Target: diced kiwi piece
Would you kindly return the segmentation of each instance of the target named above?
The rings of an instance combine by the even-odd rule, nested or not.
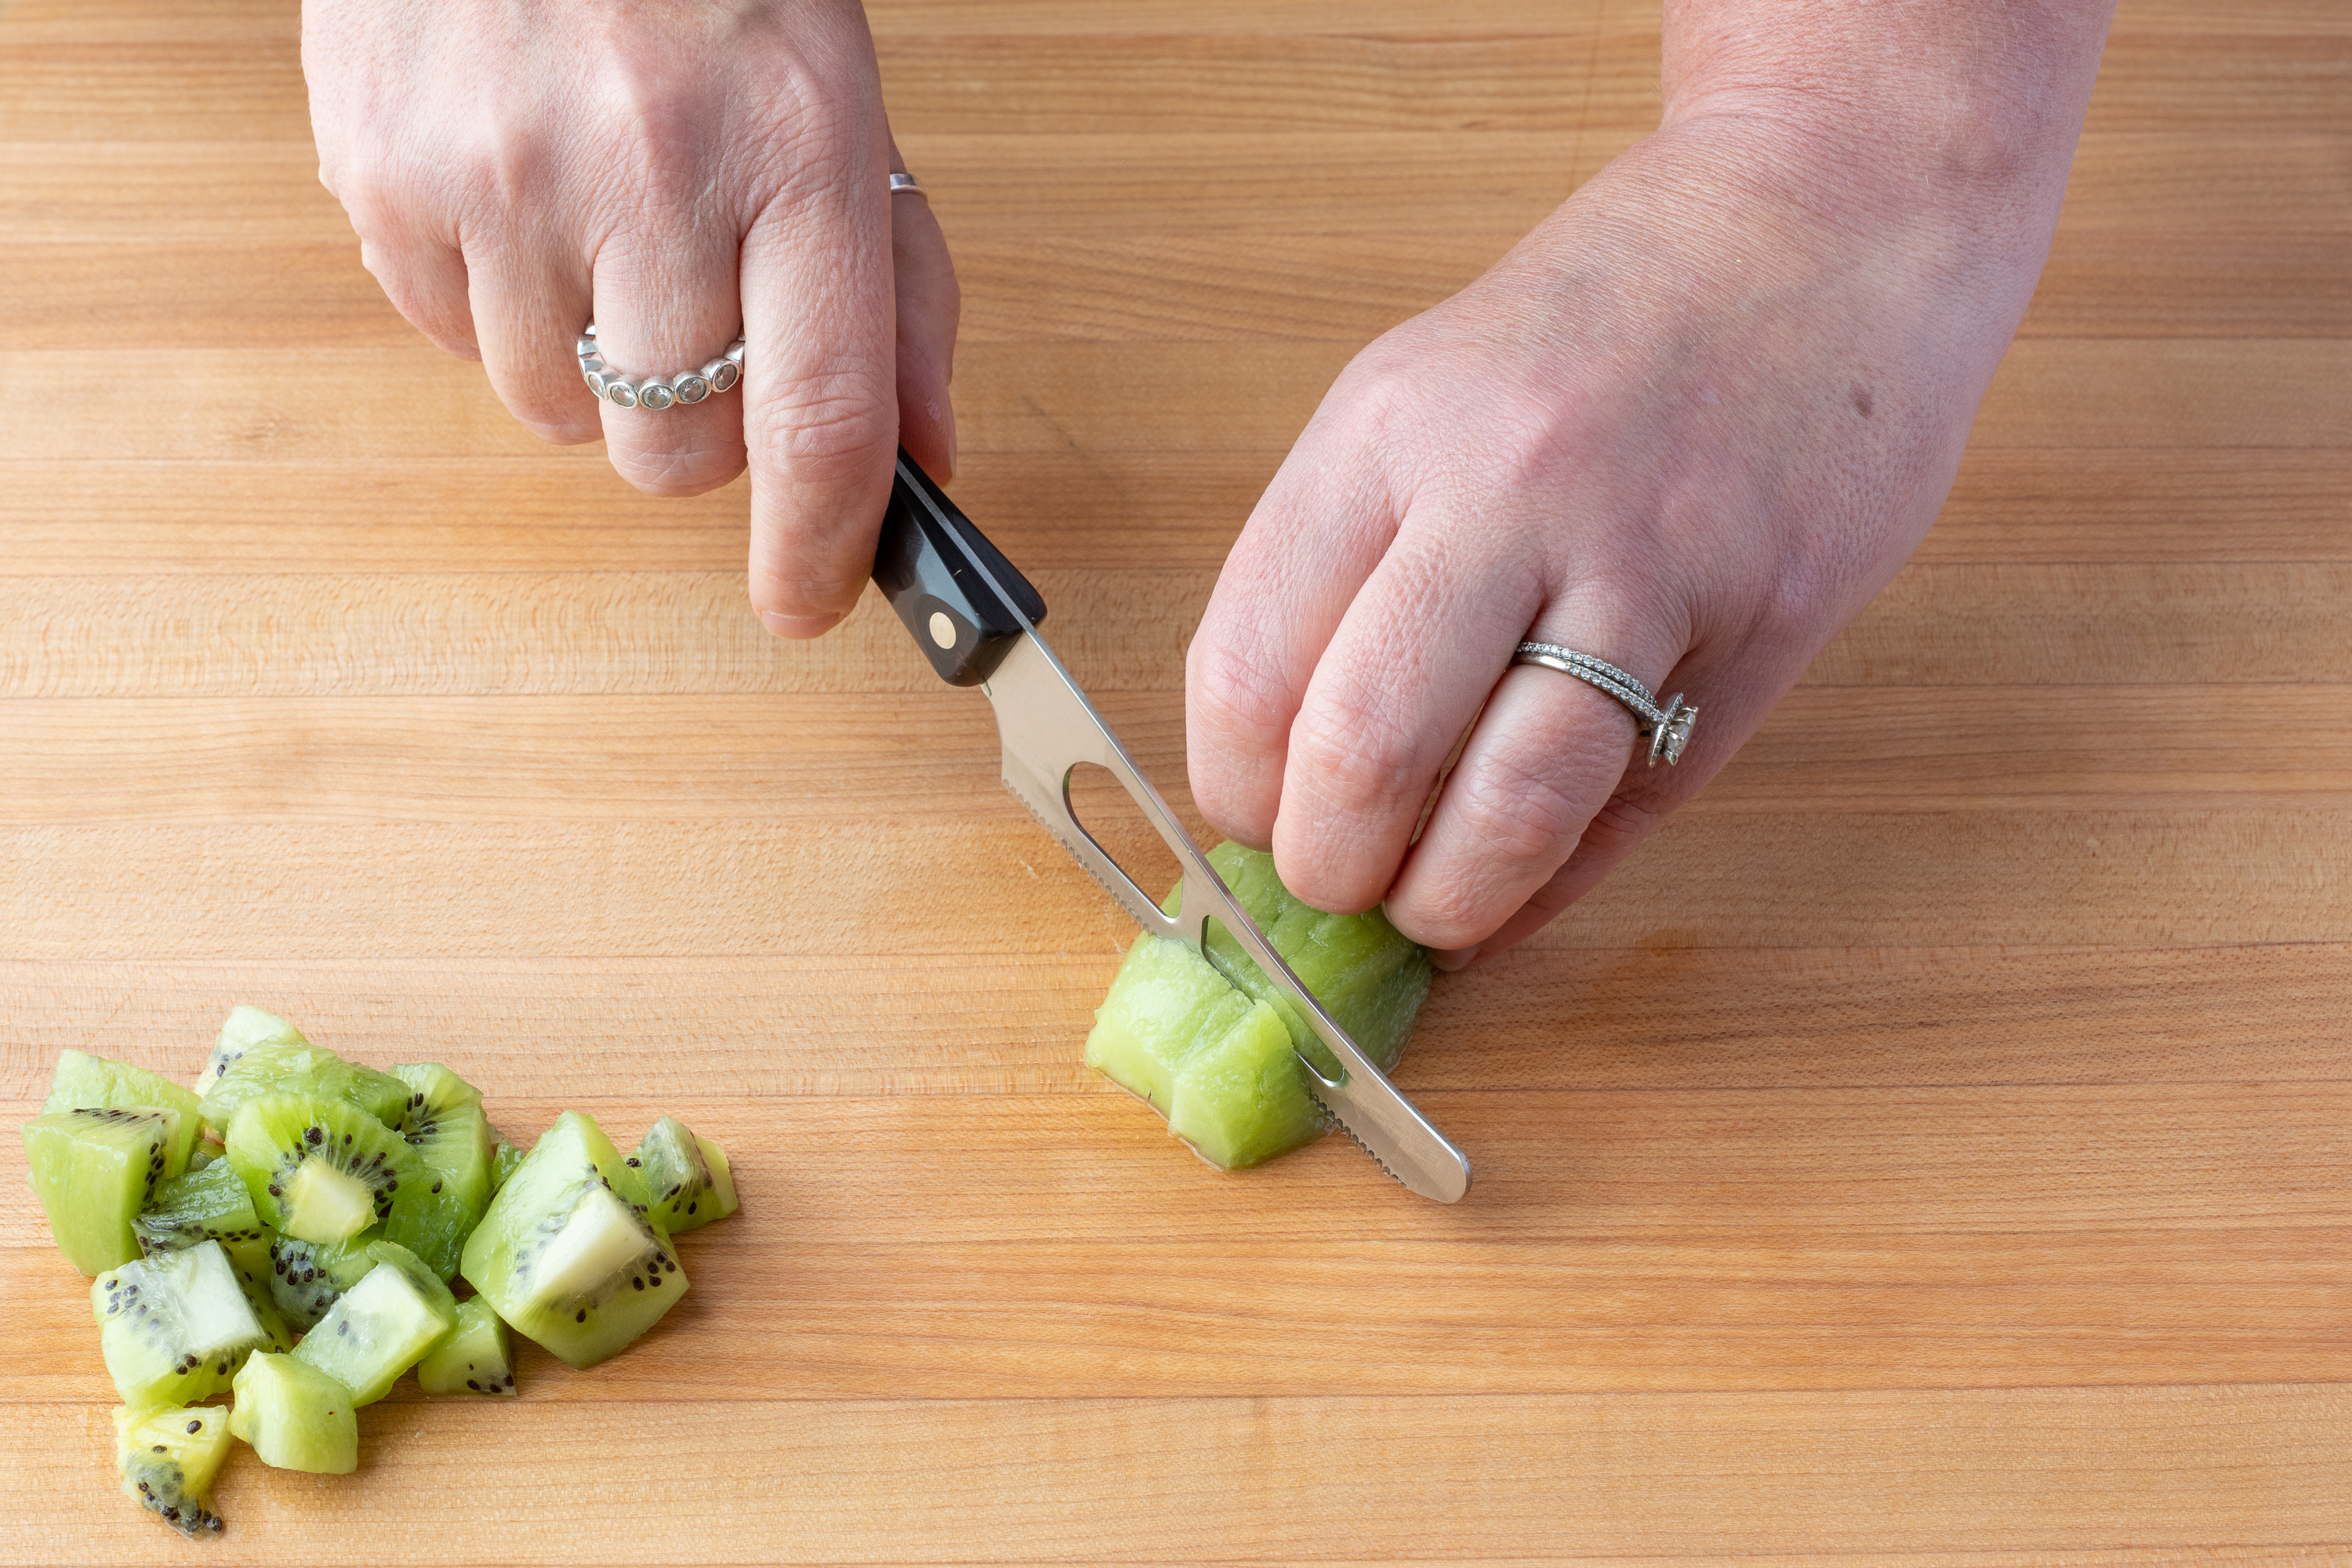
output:
[[[100,1108],[50,1112],[27,1120],[20,1128],[29,1179],[60,1250],[81,1274],[93,1275],[139,1258],[142,1253],[131,1222],[145,1208],[161,1182],[177,1131],[178,1112],[168,1109]]]
[[[456,1326],[456,1304],[443,1285],[420,1264],[412,1268],[390,1260],[379,1262],[359,1283],[344,1292],[291,1353],[296,1359],[324,1372],[349,1389],[352,1404],[362,1405],[380,1400],[401,1376]]]
[[[701,1226],[735,1212],[738,1203],[729,1162],[717,1144],[698,1135],[676,1118],[664,1117],[654,1124],[626,1164],[641,1174],[648,1193],[649,1218],[658,1228],[672,1235]]]
[[[278,1468],[322,1474],[347,1474],[357,1468],[357,1423],[352,1393],[333,1377],[286,1352],[252,1354],[234,1381],[235,1406],[230,1421],[232,1433],[250,1445],[264,1463]]]
[[[134,1410],[195,1403],[225,1388],[247,1354],[267,1342],[268,1333],[251,1309],[220,1243],[210,1241],[102,1271],[90,1289],[93,1314],[101,1326],[101,1352],[121,1399]]]
[[[1328,1124],[1291,1053],[1294,1047],[1337,1069],[1321,1042],[1221,926],[1212,926],[1207,958],[1187,942],[1139,935],[1119,969],[1087,1042],[1086,1061],[1160,1110],[1174,1132],[1212,1163],[1227,1169],[1260,1163],[1318,1137]],[[1209,854],[1210,861],[1286,963],[1367,1053],[1385,1068],[1396,1060],[1429,987],[1431,968],[1426,952],[1400,935],[1378,910],[1352,917],[1325,914],[1294,899],[1274,873],[1271,856],[1226,842]]]
[[[167,1109],[180,1117],[163,1171],[165,1178],[176,1177],[185,1171],[202,1128],[199,1096],[175,1083],[136,1067],[70,1050],[61,1051],[43,1108],[45,1114],[80,1109]]]
[[[200,1099],[208,1094],[226,1070],[253,1047],[267,1044],[305,1045],[309,1044],[289,1021],[249,1005],[238,1005],[232,1008],[218,1035],[215,1047],[194,1085],[194,1091]]]
[[[230,1413],[226,1406],[196,1405],[157,1409],[142,1414],[126,1406],[114,1411],[118,1468],[123,1492],[185,1535],[219,1534],[224,1521],[212,1507],[211,1488],[231,1445]]]
[[[247,1100],[266,1095],[289,1093],[353,1104],[387,1128],[397,1126],[411,1091],[399,1079],[343,1060],[331,1052],[297,1038],[269,1040],[252,1046],[232,1062],[200,1100],[204,1121],[225,1136],[237,1111]]]
[[[268,1264],[271,1299],[288,1323],[299,1333],[311,1331],[342,1292],[359,1282],[379,1261],[367,1250],[381,1236],[373,1230],[341,1243],[316,1243],[278,1236],[270,1246]]]
[[[425,1355],[416,1368],[419,1387],[427,1394],[462,1394],[510,1395],[516,1393],[508,1329],[484,1297],[477,1296],[457,1306],[456,1329]]]
[[[228,1128],[227,1162],[244,1181],[262,1222],[279,1234],[310,1241],[341,1241],[389,1217],[404,1184],[415,1176],[415,1153],[399,1135],[362,1110],[342,1101],[290,1094],[270,1094],[249,1099],[241,1103]]]
[[[616,1353],[654,1324],[688,1285],[667,1239],[614,1186],[633,1175],[593,1118],[567,1111],[543,1137],[494,1199],[464,1250],[463,1273],[506,1322],[577,1368],[590,1366]]]
[[[528,1152],[501,1138],[497,1142],[493,1156],[490,1179],[490,1191],[494,1196],[523,1162]]]
[[[386,1069],[389,1075],[401,1080],[411,1091],[402,1111],[404,1124],[430,1121],[436,1114],[461,1104],[480,1105],[482,1092],[441,1063],[415,1064],[396,1064]]]
[[[399,1132],[415,1152],[418,1169],[404,1188],[385,1226],[385,1236],[423,1258],[445,1282],[456,1276],[465,1242],[489,1204],[492,1144],[489,1124],[480,1108],[478,1093],[438,1064],[394,1067],[392,1072],[413,1089]]]
[[[131,1223],[142,1252],[148,1256],[188,1247],[211,1238],[231,1247],[265,1239],[265,1230],[254,1208],[248,1190],[233,1167],[223,1162],[161,1183],[142,1213]]]

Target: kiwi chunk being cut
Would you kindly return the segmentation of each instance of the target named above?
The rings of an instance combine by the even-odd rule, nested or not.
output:
[[[416,1153],[417,1172],[405,1186],[386,1224],[385,1236],[424,1258],[445,1282],[456,1277],[466,1239],[488,1206],[493,1148],[490,1125],[480,1108],[478,1091],[437,1064],[395,1066],[391,1071],[412,1089],[399,1131]]]
[[[159,1187],[178,1128],[179,1113],[168,1109],[95,1108],[47,1113],[28,1120],[20,1128],[29,1183],[39,1200],[57,1244],[74,1267],[86,1276],[95,1275],[142,1256],[132,1225]]]
[[[655,1123],[626,1163],[643,1176],[650,1205],[648,1218],[659,1228],[671,1235],[698,1227],[732,1214],[739,1206],[728,1159],[717,1144],[700,1137],[676,1118],[665,1117]]]
[[[1177,1135],[1211,1163],[1227,1170],[1260,1163],[1320,1137],[1328,1122],[1309,1093],[1293,1047],[1336,1069],[1321,1042],[1222,927],[1212,925],[1207,957],[1189,943],[1139,934],[1119,968],[1087,1042],[1086,1061],[1158,1109]],[[1209,860],[1286,962],[1364,1050],[1385,1068],[1395,1063],[1428,990],[1432,968],[1426,952],[1397,932],[1379,910],[1342,917],[1315,910],[1288,893],[1274,872],[1271,856],[1228,842],[1210,852]]]
[[[413,1270],[390,1260],[379,1262],[358,1284],[346,1290],[291,1353],[296,1359],[329,1374],[349,1390],[353,1405],[363,1405],[380,1400],[401,1376],[456,1326],[457,1309],[445,1286],[420,1265]]]
[[[354,1105],[388,1129],[398,1125],[411,1091],[399,1079],[343,1059],[297,1037],[292,1040],[272,1039],[254,1045],[236,1058],[205,1094],[200,1103],[204,1121],[225,1137],[239,1109],[248,1100],[268,1095],[289,1093]]]
[[[344,1102],[287,1093],[251,1098],[241,1104],[228,1129],[227,1161],[244,1181],[263,1223],[280,1234],[309,1241],[341,1241],[389,1217],[404,1184],[415,1173],[415,1154],[404,1139],[364,1111]]]
[[[509,1331],[486,1298],[477,1296],[457,1306],[456,1329],[428,1352],[416,1367],[419,1388],[427,1394],[513,1395],[516,1392]]]
[[[118,1466],[122,1491],[184,1535],[219,1534],[224,1521],[212,1507],[211,1488],[231,1445],[230,1413],[226,1406],[199,1405],[157,1409],[142,1414],[122,1406],[113,1413]]]
[[[91,1287],[92,1310],[101,1328],[101,1348],[107,1367],[125,1405],[137,1411],[197,1402],[225,1388],[250,1352],[267,1344],[268,1335],[254,1312],[220,1244],[209,1241],[102,1272]]]
[[[644,1332],[686,1291],[688,1281],[667,1238],[615,1187],[630,1187],[633,1174],[591,1117],[567,1111],[544,1136],[499,1192],[465,1247],[462,1272],[508,1324],[577,1368],[590,1366],[616,1353]]]
[[[61,1051],[43,1108],[45,1114],[81,1109],[161,1109],[174,1111],[180,1119],[162,1173],[167,1179],[183,1174],[202,1129],[199,1097],[188,1089],[145,1069],[71,1050]]]
[[[348,1474],[357,1468],[357,1422],[351,1392],[333,1377],[286,1352],[252,1354],[234,1380],[235,1407],[230,1418],[231,1432],[252,1447],[263,1462],[277,1468],[327,1474]]]
[[[215,1045],[193,1089],[200,1100],[209,1092],[226,1070],[254,1047],[268,1044],[307,1046],[308,1042],[291,1024],[283,1018],[246,1005],[234,1005],[218,1035]]]

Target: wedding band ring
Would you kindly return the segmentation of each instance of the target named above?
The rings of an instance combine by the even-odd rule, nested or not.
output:
[[[888,176],[888,191],[893,195],[904,193],[915,195],[928,200],[928,194],[910,173],[894,170]]]
[[[1661,707],[1652,691],[1635,677],[1601,658],[1557,645],[1528,640],[1518,645],[1511,663],[1540,666],[1581,680],[1608,694],[1633,712],[1641,723],[1636,734],[1650,741],[1648,763],[1654,768],[1662,757],[1671,766],[1679,763],[1699,710],[1687,705],[1679,692]]]
[[[735,388],[740,378],[746,341],[740,335],[725,352],[697,369],[673,374],[633,378],[610,370],[596,342],[596,326],[591,321],[576,342],[576,352],[583,381],[599,398],[616,406],[663,410],[677,405],[692,405]]]

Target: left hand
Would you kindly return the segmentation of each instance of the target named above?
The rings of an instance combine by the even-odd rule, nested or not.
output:
[[[1885,584],[1926,531],[1948,489],[1975,411],[2038,276],[2057,204],[2046,191],[2003,212],[1876,185],[1865,168],[1823,160],[1805,126],[1728,113],[1673,122],[1597,176],[1482,279],[1370,345],[1342,374],[1252,515],[1224,569],[1188,658],[1189,762],[1197,805],[1228,836],[1274,851],[1284,881],[1310,905],[1347,912],[1377,905],[1450,968],[1519,942],[1582,895],[1726,763],[1831,637]],[[1683,762],[1650,768],[1630,712],[1582,681],[1509,660],[1528,637],[1595,654],[1700,710]],[[1442,764],[1476,719],[1420,840],[1412,837]]]

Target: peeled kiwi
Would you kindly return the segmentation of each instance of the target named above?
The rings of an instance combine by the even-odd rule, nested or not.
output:
[[[226,1406],[200,1405],[156,1409],[143,1414],[126,1406],[114,1411],[118,1468],[123,1491],[184,1534],[191,1537],[221,1532],[223,1521],[211,1506],[211,1485],[228,1452],[230,1442],[229,1411]]]
[[[417,1165],[415,1152],[399,1135],[354,1105],[299,1095],[278,1094],[250,1099],[240,1106],[228,1128],[227,1161],[246,1184],[262,1222],[282,1235],[319,1242],[342,1241],[389,1217],[404,1183],[413,1178]]]
[[[489,1203],[493,1148],[490,1126],[480,1109],[479,1092],[440,1064],[396,1065],[390,1071],[412,1089],[398,1131],[416,1152],[418,1171],[395,1205],[385,1226],[385,1238],[403,1245],[425,1260],[445,1283],[456,1276],[466,1240]]]
[[[738,1205],[730,1163],[718,1144],[698,1136],[675,1117],[664,1117],[654,1124],[626,1164],[641,1173],[646,1184],[651,1222],[672,1235],[701,1226],[733,1213]]]

